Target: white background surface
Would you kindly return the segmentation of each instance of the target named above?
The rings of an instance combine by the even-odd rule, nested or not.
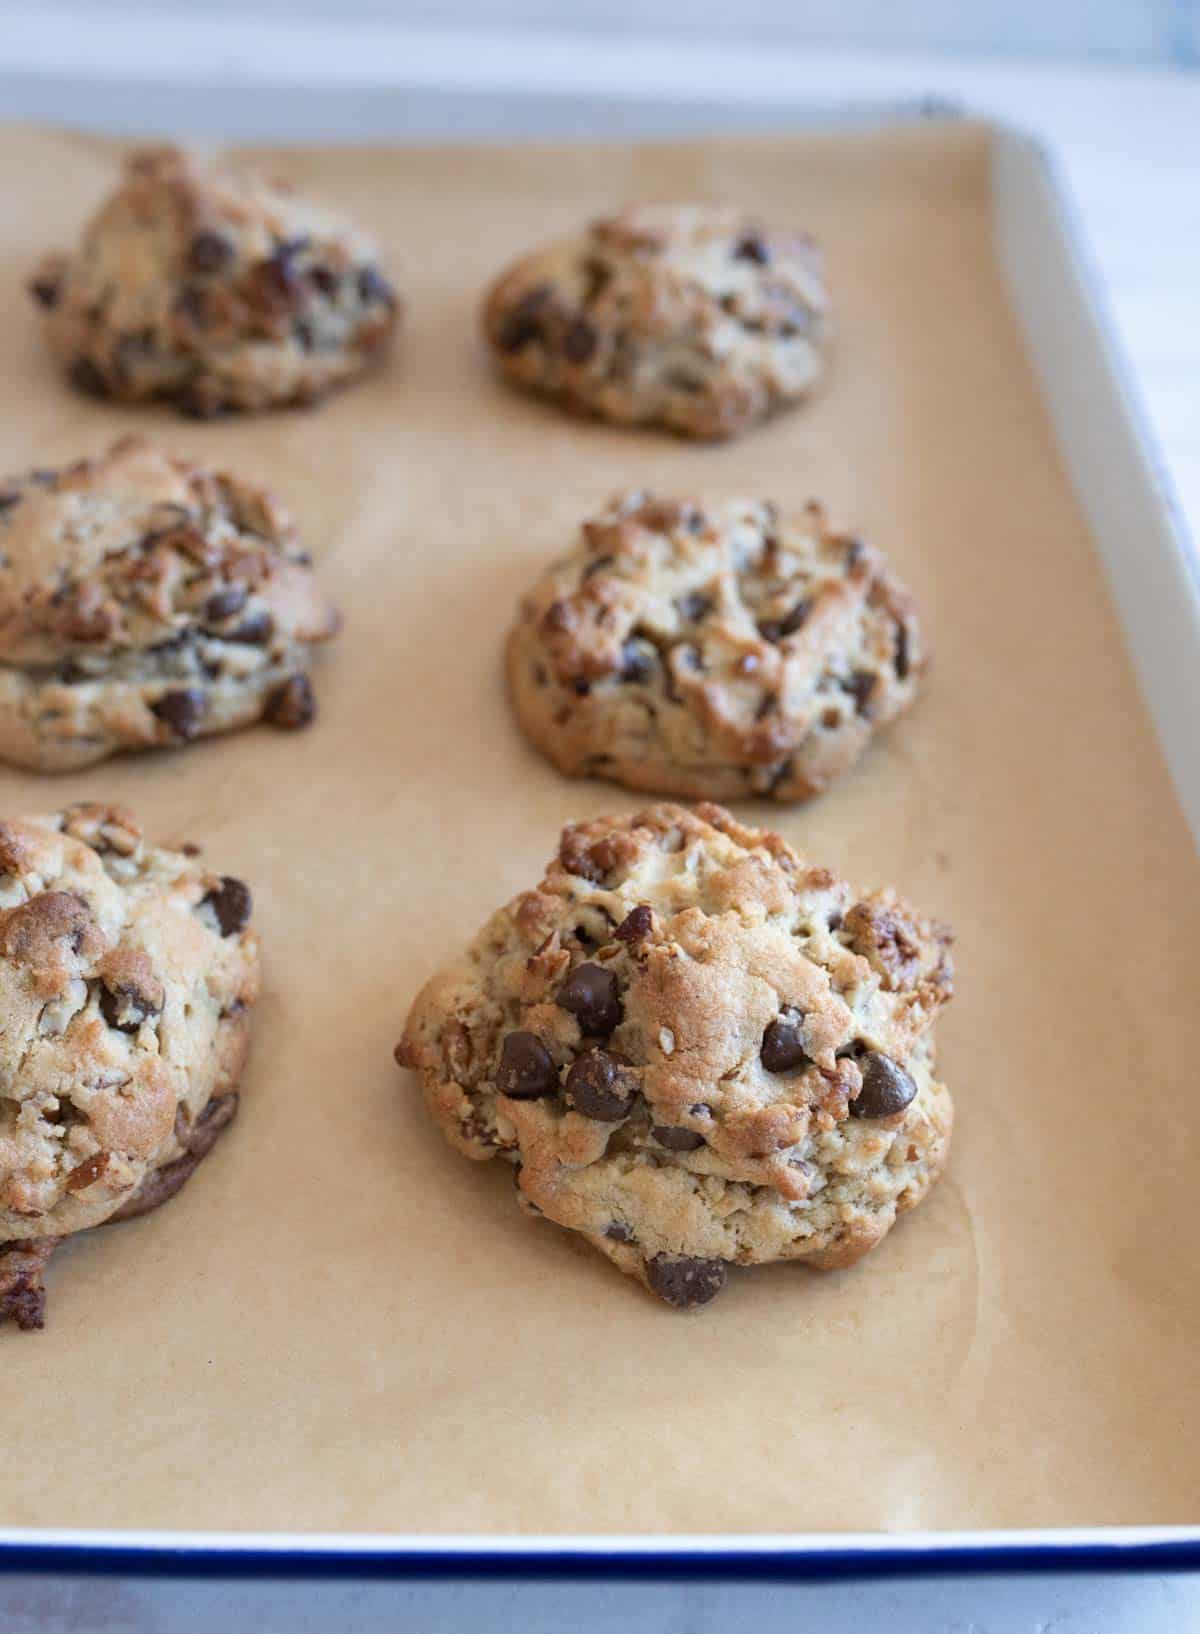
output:
[[[326,7],[290,7],[267,24],[219,3],[151,9],[100,5],[0,4],[0,106],[7,115],[149,133],[171,129],[243,136],[404,138],[572,133],[594,135],[787,126],[805,104],[948,99],[1040,132],[1054,149],[1076,200],[1083,231],[1193,535],[1200,531],[1200,200],[1200,80],[1182,74],[818,51],[779,41],[769,48],[730,35],[717,45],[678,32],[639,41],[568,31],[516,38],[500,24],[471,32],[390,23],[387,8],[357,0],[339,26],[330,27]],[[710,1634],[793,1626],[840,1634],[1200,1634],[1200,1577],[1056,1578],[788,1586],[505,1584],[231,1585],[0,1580],[2,1634],[314,1634],[436,1629],[458,1634],[584,1634],[602,1628]],[[1195,45],[1195,7],[1137,6],[1147,27],[1172,22],[1177,59]]]

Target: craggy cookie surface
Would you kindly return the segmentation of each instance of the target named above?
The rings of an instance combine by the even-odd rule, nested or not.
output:
[[[431,980],[414,1004],[396,1056],[420,1074],[429,1109],[453,1145],[474,1159],[503,1155],[516,1165],[519,1196],[525,1207],[581,1234],[622,1269],[677,1307],[705,1303],[723,1287],[728,1267],[797,1257],[823,1269],[849,1265],[881,1240],[899,1213],[918,1204],[945,1164],[952,1122],[951,1096],[934,1077],[933,1021],[953,990],[948,934],[884,890],[859,898],[828,869],[808,866],[774,833],[745,828],[719,807],[657,805],[637,814],[569,826],[541,884],[496,913],[460,960]]]
[[[129,438],[102,455],[56,471],[40,470],[0,485],[0,759],[45,772],[76,769],[120,751],[173,745],[263,719],[288,728],[309,723],[315,708],[309,674],[312,646],[336,633],[338,614],[320,590],[288,513],[264,490],[167,455],[142,439]]]
[[[760,796],[791,802],[817,794],[856,761],[872,736],[914,699],[927,660],[913,599],[879,555],[859,538],[831,529],[818,505],[786,520],[768,503],[733,501],[710,506],[633,492],[584,524],[575,552],[553,566],[525,599],[508,645],[508,675],[518,717],[529,738],[567,775],[603,777],[642,791],[725,800]]]
[[[582,235],[524,258],[504,273],[487,297],[484,327],[504,375],[514,383],[552,396],[570,409],[626,424],[655,424],[692,438],[728,438],[808,393],[818,380],[830,327],[820,254],[805,234],[771,229],[731,208],[693,204],[643,204],[592,224]]]
[[[375,363],[396,321],[397,301],[370,240],[277,182],[226,164],[207,165],[177,149],[160,149],[133,154],[121,184],[85,228],[74,254],[48,256],[31,281],[31,291],[43,310],[46,339],[76,385],[91,393],[131,400],[166,398],[183,411],[198,416],[312,402]]]
[[[25,1327],[41,1327],[44,1302],[40,1269],[61,1237],[153,1208],[180,1188],[233,1116],[258,985],[258,937],[249,927],[251,896],[243,881],[214,873],[190,855],[149,846],[132,816],[120,808],[83,803],[46,818],[0,821],[0,1320],[9,1316]]]

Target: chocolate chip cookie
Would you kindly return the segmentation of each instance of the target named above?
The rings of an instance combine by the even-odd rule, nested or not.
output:
[[[36,470],[0,485],[0,759],[42,772],[74,770],[124,750],[173,746],[263,719],[289,729],[307,724],[316,712],[309,672],[313,646],[335,634],[339,617],[317,583],[290,516],[268,492],[168,455],[141,438],[117,442],[107,454],[56,470]]]
[[[807,234],[769,227],[733,208],[694,204],[641,204],[593,223],[581,235],[528,256],[506,271],[487,296],[484,327],[502,372],[512,383],[552,396],[571,409],[626,425],[657,425],[698,440],[728,438],[810,393],[820,377],[831,326],[820,252]]]
[[[913,702],[927,661],[913,598],[874,549],[857,536],[832,529],[818,504],[788,519],[766,502],[734,501],[710,505],[631,492],[585,523],[575,549],[551,568],[524,600],[507,648],[507,667],[517,715],[529,739],[566,775],[603,777],[641,791],[727,800],[763,796],[787,803],[819,793],[856,761],[873,735]]]
[[[44,1264],[65,1236],[149,1211],[179,1190],[234,1117],[259,978],[257,934],[249,928],[252,895],[242,880],[215,873],[189,855],[150,846],[132,815],[118,807],[81,803],[48,817],[0,821],[0,1315],[27,1329],[44,1325]]]
[[[75,253],[48,256],[30,282],[31,293],[43,311],[46,339],[76,387],[92,394],[126,400],[167,399],[184,413],[206,417],[229,411],[312,403],[376,363],[397,321],[398,303],[374,245],[355,229],[301,198],[284,184],[223,162],[207,165],[175,148],[135,152],[118,187],[85,228]]]
[[[830,870],[805,863],[778,835],[745,827],[718,806],[657,805],[639,813],[568,826],[540,885],[497,911],[461,959],[434,977],[414,1002],[396,1058],[420,1074],[429,1109],[453,1146],[475,1160],[502,1156],[515,1165],[519,1199],[528,1211],[573,1230],[672,1306],[704,1304],[723,1288],[728,1267],[794,1258],[823,1269],[850,1265],[881,1240],[900,1213],[917,1206],[945,1166],[952,1123],[951,1096],[934,1076],[933,1022],[952,991],[950,932],[909,908],[889,889],[858,896]]]

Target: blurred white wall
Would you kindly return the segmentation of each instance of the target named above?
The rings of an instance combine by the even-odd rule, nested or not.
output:
[[[384,20],[411,25],[581,31],[620,34],[682,33],[695,38],[735,37],[748,42],[770,41],[889,50],[931,50],[1114,63],[1200,65],[1200,0],[134,0],[136,9],[164,15],[261,17],[283,22],[300,18],[324,21]],[[78,0],[72,10],[128,16],[130,0]],[[43,9],[54,11],[54,0],[43,0]]]

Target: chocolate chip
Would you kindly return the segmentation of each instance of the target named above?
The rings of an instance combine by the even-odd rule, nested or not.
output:
[[[574,693],[578,696],[589,696],[591,689],[591,683],[586,677],[576,676],[571,680],[571,687]]]
[[[677,1126],[654,1125],[651,1131],[654,1138],[659,1144],[668,1150],[679,1152],[693,1151],[705,1145],[705,1137],[697,1131]]]
[[[235,629],[222,638],[228,641],[252,645],[265,645],[269,643],[274,633],[274,621],[270,614],[264,611],[260,611],[253,614]]]
[[[840,683],[842,689],[854,697],[857,714],[868,718],[871,711],[871,699],[877,683],[877,676],[872,672],[861,670],[855,670],[848,679],[843,679]]]
[[[910,666],[909,653],[909,634],[907,625],[898,620],[895,625],[896,637],[896,644],[894,666],[898,679],[903,680],[908,676]]]
[[[216,395],[212,387],[195,381],[181,386],[174,392],[172,399],[179,411],[192,418],[204,420],[213,419],[227,412],[229,405]]]
[[[270,256],[256,263],[252,270],[252,276],[255,286],[270,302],[288,305],[298,305],[304,293],[304,282],[300,272],[294,263],[294,258],[307,240],[296,240],[280,243]]]
[[[48,275],[33,278],[28,287],[32,295],[41,306],[48,310],[52,309],[57,305],[61,291],[61,281]]]
[[[811,1064],[802,1041],[803,1014],[792,1007],[783,1011],[765,1030],[759,1056],[767,1072],[784,1073],[798,1070]]]
[[[618,940],[627,943],[633,943],[644,940],[651,934],[653,923],[652,909],[644,903],[633,908],[613,933]]]
[[[850,573],[855,568],[865,553],[865,547],[861,538],[853,537],[847,542],[844,564],[845,572]]]
[[[642,643],[632,639],[625,642],[622,648],[622,665],[619,678],[625,683],[647,683],[654,673],[655,661],[652,650]]]
[[[781,620],[761,620],[757,626],[761,636],[772,643],[776,643],[796,632],[804,625],[811,611],[811,601],[801,599]]]
[[[733,252],[733,258],[752,262],[761,265],[767,264],[770,258],[769,248],[760,233],[752,231],[744,234],[735,245]]]
[[[145,996],[133,989],[119,986],[111,988],[102,984],[98,1002],[102,1016],[110,1028],[132,1035],[138,1032],[143,1022],[151,1016],[160,1013],[161,1006],[157,1007],[147,1002]]]
[[[249,922],[252,911],[252,895],[245,883],[233,876],[223,876],[217,889],[207,893],[200,903],[201,907],[210,906],[214,911],[222,937],[229,937],[242,931]]]
[[[301,349],[306,352],[312,351],[317,337],[313,326],[307,319],[297,319],[292,327],[294,336]]]
[[[496,1088],[511,1099],[524,1100],[539,1099],[556,1093],[559,1087],[557,1070],[548,1052],[536,1035],[527,1031],[514,1031],[506,1036],[502,1044],[500,1060],[496,1075]]]
[[[652,1290],[668,1304],[678,1309],[694,1308],[708,1303],[724,1288],[726,1281],[726,1264],[721,1260],[659,1254],[648,1261],[646,1267],[647,1280]]]
[[[0,513],[6,512],[18,503],[22,497],[19,491],[11,489],[1,489],[0,494]]]
[[[216,273],[227,267],[235,259],[236,251],[231,241],[223,235],[211,230],[203,230],[193,236],[188,249],[188,263],[190,270],[202,275]]]
[[[632,1231],[622,1222],[613,1221],[607,1226],[604,1234],[609,1239],[619,1243],[630,1243],[635,1240]]]
[[[73,385],[78,389],[92,396],[107,396],[108,386],[105,377],[97,366],[89,358],[81,357],[75,361],[70,370],[69,377]]]
[[[573,1064],[567,1076],[565,1090],[567,1101],[582,1115],[603,1122],[618,1122],[627,1117],[633,1104],[638,1082],[636,1075],[624,1059],[594,1047],[581,1055]]]
[[[622,1014],[616,974],[594,963],[585,963],[571,971],[559,988],[556,1000],[559,1007],[574,1015],[584,1036],[607,1037],[620,1024]]]
[[[575,364],[582,364],[588,361],[596,351],[598,343],[597,333],[591,324],[580,317],[570,324],[563,339],[563,351],[568,360]]]
[[[712,612],[714,605],[713,599],[702,592],[692,592],[680,599],[678,606],[681,616],[689,622],[700,622]]]
[[[310,725],[316,714],[316,701],[310,681],[306,675],[295,674],[282,683],[267,699],[264,707],[263,718],[270,724],[285,729],[298,729]]]
[[[332,298],[337,292],[340,286],[340,279],[338,274],[332,269],[323,265],[318,265],[308,268],[308,275],[315,288],[322,294],[328,298]]]
[[[394,308],[396,304],[396,295],[389,281],[377,266],[370,264],[360,268],[357,279],[357,287],[360,300],[366,305],[379,304]]]
[[[220,623],[232,617],[241,611],[247,601],[247,592],[244,586],[232,585],[210,595],[204,606],[204,616],[207,622]]]
[[[532,342],[544,338],[540,314],[552,297],[550,285],[537,285],[524,295],[501,321],[495,333],[495,341],[500,350],[509,353],[517,352]]]
[[[863,1061],[862,1070],[863,1083],[859,1095],[849,1104],[850,1115],[857,1118],[882,1118],[903,1111],[917,1094],[917,1087],[911,1076],[889,1057],[879,1052],[870,1052]]]
[[[195,689],[183,689],[166,692],[150,706],[153,713],[168,726],[181,740],[188,741],[197,736],[207,712],[208,702],[205,692]]]

